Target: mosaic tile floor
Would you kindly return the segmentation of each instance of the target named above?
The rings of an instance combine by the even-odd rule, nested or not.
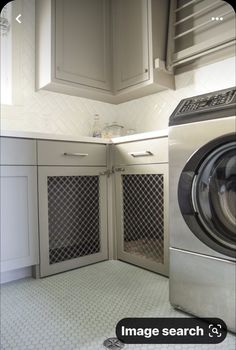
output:
[[[147,317],[178,316],[183,317],[183,313],[178,312],[171,307],[168,301],[168,279],[158,275],[119,261],[108,261],[38,280],[27,279],[3,285],[1,289],[1,350],[104,350],[103,342],[106,338],[115,336],[115,324],[124,317]],[[215,345],[125,345],[124,350],[210,350],[214,349],[225,350],[235,350],[235,337],[229,334],[223,343]]]

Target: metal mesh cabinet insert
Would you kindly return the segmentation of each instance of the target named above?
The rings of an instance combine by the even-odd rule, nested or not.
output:
[[[167,202],[168,164],[148,164],[146,165],[127,166],[116,173],[116,196],[117,218],[118,252],[118,259],[120,259],[162,274],[167,274],[168,268],[168,249],[167,226]]]
[[[39,166],[39,201],[40,233],[40,272],[41,276],[45,276],[107,259],[107,230],[106,177],[98,174],[106,168],[94,167],[48,167]]]

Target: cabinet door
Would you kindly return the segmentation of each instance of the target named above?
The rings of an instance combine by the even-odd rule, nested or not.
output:
[[[35,166],[0,166],[1,176],[1,271],[7,271],[38,264],[38,227],[37,204],[37,170]]]
[[[167,214],[168,202],[168,164],[157,164],[153,165],[126,166],[126,168],[121,168],[122,172],[116,172],[116,205],[117,211],[116,215],[117,229],[117,237],[118,247],[117,251],[119,259],[165,275],[168,275],[168,232],[167,228],[168,222]]]
[[[110,57],[110,24],[109,8],[110,4],[109,0],[57,0],[55,5],[56,7],[56,32],[55,36],[56,44],[56,78],[74,83],[78,83],[83,85],[108,90],[110,89],[111,72]]]
[[[143,82],[149,79],[150,74],[149,51],[149,24],[150,26],[149,5],[150,5],[148,0],[113,0],[113,31],[114,53],[115,86],[117,91]]]
[[[41,276],[45,276],[90,264],[107,259],[108,255],[107,250],[107,195],[106,176],[98,174],[107,168],[56,167],[45,167],[41,166],[38,168],[39,190],[39,212],[40,234],[40,272]]]

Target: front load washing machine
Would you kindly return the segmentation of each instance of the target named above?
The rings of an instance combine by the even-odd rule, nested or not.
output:
[[[235,320],[236,262],[236,136],[236,90],[232,88],[182,100],[171,116],[169,121],[170,209],[170,302],[175,307],[199,317],[217,317],[224,320],[229,330],[236,332]]]

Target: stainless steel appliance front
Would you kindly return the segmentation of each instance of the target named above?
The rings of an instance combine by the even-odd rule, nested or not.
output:
[[[225,106],[225,99],[217,109],[212,108],[213,102],[196,112],[191,112],[191,101],[184,101],[177,107],[170,120],[169,136],[170,188],[170,211],[169,215],[170,239],[170,301],[173,306],[200,317],[219,317],[225,321],[229,330],[236,332],[235,317],[235,287],[236,227],[235,201],[236,197],[236,165],[235,156],[236,152],[235,129],[236,125],[235,108],[235,92],[231,89],[217,94],[217,96],[231,96],[232,106]],[[216,101],[215,93],[207,96],[204,100]],[[195,106],[200,106],[197,97],[193,99]],[[185,111],[184,106],[190,109]],[[203,100],[200,95],[199,101]],[[181,116],[181,107],[183,112]]]

